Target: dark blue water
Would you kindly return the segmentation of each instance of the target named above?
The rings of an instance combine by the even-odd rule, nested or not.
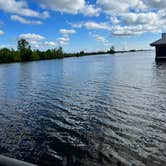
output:
[[[88,166],[119,166],[123,165],[150,166],[162,166],[166,165],[166,64],[156,64],[154,61],[154,52],[146,52],[128,53],[112,55],[108,55],[90,56],[78,58],[70,58],[59,60],[40,61],[27,63],[5,64],[0,65],[0,153],[4,155],[34,163],[44,166],[62,166],[75,166],[79,165]]]

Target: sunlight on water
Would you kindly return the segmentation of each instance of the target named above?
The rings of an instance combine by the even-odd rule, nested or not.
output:
[[[8,64],[0,65],[0,150],[1,154],[41,165],[64,165],[107,166],[134,165],[143,166],[162,166],[166,165],[166,90],[166,64],[156,64],[154,61],[154,52],[138,52],[112,55],[91,56],[78,58],[70,58],[58,60],[54,60],[15,64]]]

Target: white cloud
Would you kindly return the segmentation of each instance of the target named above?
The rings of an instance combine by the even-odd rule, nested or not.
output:
[[[23,39],[27,40],[30,44],[32,48],[38,49],[41,48],[42,50],[44,45],[45,47],[45,42],[44,44],[45,37],[38,34],[28,33],[24,34],[20,34],[18,37],[18,39]]]
[[[54,41],[45,41],[43,36],[35,34],[22,34],[22,36],[33,44],[37,44],[41,43],[50,46],[54,46],[57,44],[64,45],[69,43],[71,35],[76,33],[75,28],[85,28],[89,30],[104,30],[115,35],[123,36],[126,35],[139,35],[143,33],[150,32],[155,32],[162,31],[166,30],[166,0],[115,0],[117,1],[109,0],[96,0],[96,3],[91,4],[86,0],[32,0],[37,2],[42,8],[38,8],[38,10],[31,9],[28,5],[28,0],[0,0],[0,10],[3,10],[4,12],[11,13],[11,20],[17,21],[24,24],[32,24],[37,25],[42,24],[42,21],[35,20],[41,18],[49,18],[49,13],[45,10],[52,10],[57,12],[75,14],[82,14],[86,16],[99,16],[103,12],[102,14],[105,14],[106,17],[102,17],[98,20],[104,19],[103,22],[98,22],[92,19],[91,21],[86,21],[86,19],[81,22],[77,23],[69,23],[74,28],[68,29],[60,29],[59,32],[62,35]],[[99,42],[104,43],[109,43],[103,36],[99,35],[92,36]],[[0,36],[4,33],[1,29],[0,31]],[[35,19],[30,19],[26,17],[32,17]]]
[[[164,10],[159,10],[158,12],[154,12],[138,13],[128,13],[120,14],[119,16],[121,20],[119,24],[113,26],[113,34],[116,35],[137,35],[142,34],[148,32],[160,32],[166,30],[165,26],[166,24],[166,10],[162,9]]]
[[[118,26],[113,27],[112,33],[113,35],[122,36],[127,36],[138,35],[142,34],[146,32],[159,32],[162,30],[156,25],[154,25],[152,26],[148,24],[143,24],[145,25],[136,25],[122,26],[118,25]]]
[[[82,10],[81,8],[81,13],[85,15],[86,16],[99,16],[101,11],[101,9],[99,8],[97,8],[93,5],[86,5]]]
[[[23,39],[22,38],[27,40],[28,41],[33,44],[35,44],[35,43],[45,39],[45,37],[40,35],[31,33],[26,33],[28,34],[21,34],[19,35],[19,39]]]
[[[40,49],[45,50],[49,48],[54,48],[62,44],[59,43],[65,42],[63,43],[68,43],[66,42],[70,39],[64,38],[65,39],[61,38],[58,39],[54,41],[45,40],[47,39],[43,36],[38,34],[28,33],[26,34],[20,34],[18,37],[18,39],[25,39],[29,42],[32,47],[32,48],[36,49]]]
[[[42,23],[41,21],[35,21],[29,20],[17,15],[12,15],[11,18],[11,20],[21,22],[19,23],[26,24],[39,25],[43,24]]]
[[[38,16],[41,18],[45,18],[43,19],[48,18],[50,17],[50,15],[48,11],[47,11],[43,11],[45,12],[41,12],[43,13]]]
[[[10,0],[0,0],[0,10],[2,10],[8,13],[12,13],[17,14],[24,16],[27,16],[41,18],[45,18],[49,17],[49,13],[47,11],[41,12],[41,13],[31,9],[29,9],[27,4],[26,1],[22,1]]]
[[[82,28],[84,24],[83,22],[78,22],[80,23],[68,23],[71,27],[76,28]]]
[[[106,23],[102,23],[92,22],[86,22],[85,24],[84,22],[84,26],[88,29],[100,29],[107,30],[111,30],[111,26]]]
[[[143,30],[143,26],[139,25],[141,26],[118,26],[120,25],[116,26],[113,28],[112,34],[114,35],[121,36],[128,36],[141,34]]]
[[[85,0],[71,0],[73,1],[69,0],[35,0],[44,8],[46,8],[57,11],[71,13],[78,13],[78,11],[82,9],[83,7],[84,9],[85,4]]]
[[[122,12],[126,12],[130,10],[128,9],[135,8],[133,9],[138,9],[140,10],[145,8],[146,7],[144,3],[142,2],[144,1],[138,0],[118,0],[114,1],[108,0],[97,0],[97,4],[101,5],[104,11],[109,14]]]
[[[110,21],[113,22],[111,23],[115,25],[120,23],[120,21],[117,17],[113,16],[110,18]]]
[[[89,21],[87,22],[73,23],[69,23],[69,25],[70,25],[74,28],[80,28],[84,27],[89,30],[106,30],[110,31],[112,29],[111,25],[110,25],[106,22],[101,22],[97,23],[99,22]]]
[[[110,46],[108,47],[112,46],[112,43],[107,40],[104,36],[97,34],[89,33],[91,37],[92,36],[94,39],[95,37],[95,40],[105,46]]]
[[[139,35],[148,32],[159,32],[164,31],[166,30],[165,25],[166,27],[166,1],[164,0],[118,0],[114,1],[108,0],[97,0],[97,4],[102,8],[105,14],[109,17],[112,24],[112,30],[111,30],[113,35],[122,35],[120,36],[127,35]]]
[[[74,34],[77,32],[73,29],[60,29],[59,32],[62,36],[62,37],[57,38],[58,43],[60,44],[58,45],[62,45],[61,46],[69,44],[70,39],[69,36],[69,35]]]
[[[58,38],[59,41],[68,42],[70,39],[67,37],[62,37]]]
[[[85,0],[54,0],[55,1],[51,0],[34,0],[39,3],[42,8],[46,9],[50,9],[56,11],[58,11],[62,13],[69,13],[74,14],[81,13],[86,16],[99,16],[101,9],[96,7],[95,6],[95,5],[88,4],[87,5]]]
[[[149,8],[162,9],[166,9],[166,1],[164,0],[149,0],[145,1],[145,3]]]
[[[64,46],[62,45],[67,45],[69,43],[70,39],[70,38],[66,36],[64,37],[57,38],[58,43],[60,44],[58,45]]]
[[[45,45],[49,47],[54,47],[58,45],[56,42],[51,41],[48,41],[44,42]]]
[[[94,38],[95,36],[96,41],[103,43],[107,42],[106,41],[105,37],[97,34],[93,35]]]
[[[4,33],[4,31],[0,30],[0,35],[3,35]]]
[[[138,24],[136,25],[141,24],[148,24],[146,23],[151,24],[153,24],[158,21],[159,17],[158,19],[157,13],[150,12],[148,13],[126,13],[122,15],[122,20],[125,21],[126,24]]]
[[[61,29],[59,30],[60,34],[67,36],[65,35],[69,36],[68,35],[76,33],[77,32],[73,29]]]

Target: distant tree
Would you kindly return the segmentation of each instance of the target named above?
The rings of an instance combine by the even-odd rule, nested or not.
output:
[[[11,62],[13,59],[13,57],[12,57],[10,49],[6,48],[4,48],[0,50],[0,60],[1,64],[2,62],[6,63],[7,62]]]
[[[45,54],[46,59],[51,59],[52,55],[52,53],[51,49],[48,49],[45,53]]]
[[[58,56],[62,56],[63,58],[63,51],[62,47],[59,47],[57,50],[57,52]]]
[[[35,60],[39,60],[40,58],[38,52],[35,50],[34,50],[31,55],[30,60],[33,60],[31,61]]]
[[[136,50],[132,49],[133,50],[128,50],[131,52],[136,52]]]
[[[115,52],[115,48],[116,47],[112,46],[109,51],[110,54],[114,54]]]
[[[80,51],[80,56],[82,56],[86,53],[84,51]]]
[[[29,46],[29,42],[24,39],[20,39],[18,42],[18,50],[21,51],[23,49],[27,49],[31,46]]]
[[[91,52],[89,53],[82,51],[75,53],[64,53],[62,47],[51,49],[45,50],[47,51],[39,50],[31,50],[31,47],[28,41],[24,39],[19,39],[21,40],[18,40],[17,50],[11,49],[6,48],[0,49],[0,63],[15,62],[36,60],[47,59],[54,59],[68,57],[72,57],[88,55],[95,55],[100,54],[111,53],[112,54],[116,52],[114,46],[111,47],[107,52],[103,51],[97,52]],[[130,51],[135,51],[133,50],[132,50]]]
[[[31,45],[30,47],[29,42],[24,39],[20,39],[18,42],[18,46],[17,47],[20,54],[21,61],[29,61],[31,58],[32,50],[31,49]]]

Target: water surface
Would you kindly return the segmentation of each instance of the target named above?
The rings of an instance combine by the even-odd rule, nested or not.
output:
[[[12,157],[45,166],[53,166],[57,165],[68,166],[75,166],[79,165],[88,166],[119,166],[123,165],[140,166],[162,166],[166,165],[166,64],[156,64],[154,61],[154,52],[137,52],[112,55],[89,56],[77,58],[72,58],[24,63],[4,64],[0,65],[0,153]]]

